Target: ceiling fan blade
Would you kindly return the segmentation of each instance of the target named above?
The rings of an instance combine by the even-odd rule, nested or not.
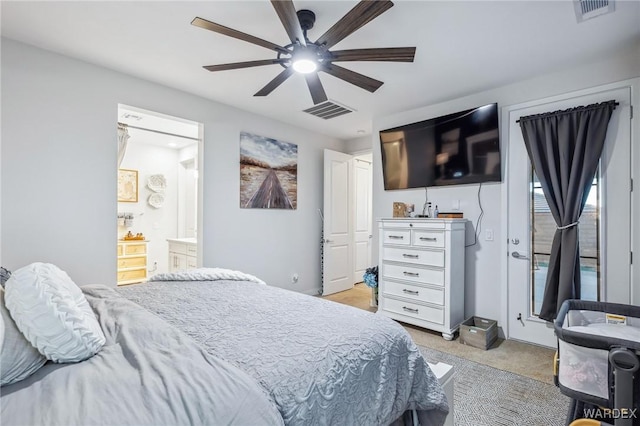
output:
[[[331,61],[381,61],[404,62],[413,62],[416,49],[415,47],[402,47],[398,48],[380,48],[358,49],[334,51],[330,51],[331,57]]]
[[[288,53],[287,49],[278,45],[251,35],[244,33],[222,25],[211,22],[202,18],[196,17],[190,24],[224,35],[235,38],[279,52]]]
[[[253,96],[266,96],[269,94],[293,74],[294,70],[290,67],[285,69],[259,91]]]
[[[328,49],[342,40],[346,37],[372,20],[393,6],[393,2],[386,0],[370,1],[372,0],[362,0],[335,24],[320,37],[315,43],[320,45],[324,44]]]
[[[327,101],[328,99],[321,82],[317,72],[305,74],[305,78],[314,103],[314,104],[318,104]]]
[[[291,0],[270,0],[283,25],[292,43],[299,41],[302,46],[306,46],[306,41],[295,8]]]
[[[333,76],[355,85],[370,92],[374,92],[385,83],[382,82],[353,71],[347,69],[334,64],[327,64],[322,67],[322,70]]]
[[[266,65],[277,64],[284,62],[284,60],[274,59],[270,59],[266,60],[246,61],[245,62],[229,63],[225,64],[204,66],[202,67],[210,71],[220,71],[236,69],[246,68]]]

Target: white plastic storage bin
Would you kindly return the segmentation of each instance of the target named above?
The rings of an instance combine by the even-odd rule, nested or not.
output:
[[[563,394],[575,399],[615,409],[616,393],[624,400],[634,401],[636,407],[640,398],[640,380],[636,380],[640,351],[640,307],[628,305],[578,300],[567,300],[563,304],[555,323],[555,329],[558,340],[558,385]],[[635,370],[629,376],[629,384],[620,380],[631,370]],[[625,352],[620,359],[620,350]],[[625,383],[622,388],[616,384]]]

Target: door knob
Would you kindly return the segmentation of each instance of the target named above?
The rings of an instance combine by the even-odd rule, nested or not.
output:
[[[512,257],[516,259],[527,260],[529,260],[529,257],[521,255],[519,252],[515,251],[513,252],[512,253]]]

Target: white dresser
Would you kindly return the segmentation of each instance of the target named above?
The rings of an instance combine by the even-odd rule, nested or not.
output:
[[[117,285],[123,285],[135,283],[145,282],[147,278],[147,248],[148,240],[118,240],[117,245]]]
[[[464,278],[465,256],[465,219],[428,219],[408,218],[406,219],[383,219],[379,221],[379,313],[399,321],[441,332],[445,339],[450,340],[464,318]]]
[[[181,270],[197,268],[197,242],[195,238],[172,238],[168,239],[168,251],[169,252],[168,265],[169,272],[173,272]]]

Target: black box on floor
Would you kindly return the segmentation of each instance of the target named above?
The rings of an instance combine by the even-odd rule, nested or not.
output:
[[[460,343],[486,350],[494,343],[498,335],[497,321],[474,316],[463,322],[460,326]]]

